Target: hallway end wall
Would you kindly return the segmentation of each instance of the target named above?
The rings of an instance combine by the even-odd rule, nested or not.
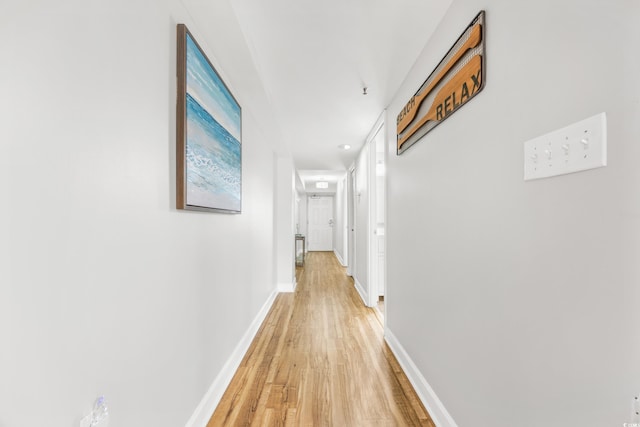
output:
[[[395,155],[395,127],[388,127],[388,250],[387,325],[459,426],[577,426],[594,427],[630,422],[630,402],[640,386],[640,309],[640,267],[640,168],[636,167],[640,152],[640,93],[637,82],[640,3],[633,1],[568,0],[528,2],[455,0],[388,108],[387,123],[395,123],[396,116],[480,9],[486,9],[486,87],[479,95],[400,156]],[[604,111],[608,119],[608,167],[547,179],[523,182],[523,142]]]

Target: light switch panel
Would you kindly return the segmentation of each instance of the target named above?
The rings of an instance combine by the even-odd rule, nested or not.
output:
[[[592,117],[539,137],[530,140],[524,143],[524,181],[566,174],[606,166],[607,162],[607,145],[606,116],[604,112]]]

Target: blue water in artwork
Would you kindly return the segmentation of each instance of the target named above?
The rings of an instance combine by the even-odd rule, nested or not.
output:
[[[241,112],[239,106],[216,72],[209,64],[190,36],[187,33],[187,91],[198,103],[203,108],[212,116],[230,133],[239,141],[241,137]]]
[[[210,207],[238,211],[240,210],[241,190],[241,151],[240,142],[227,131],[187,93],[187,148],[186,152],[187,174],[187,203],[191,205]]]
[[[191,37],[187,33],[187,145],[186,149],[187,181],[187,204],[195,206],[210,207],[240,212],[241,196],[241,109],[216,72],[210,65]]]

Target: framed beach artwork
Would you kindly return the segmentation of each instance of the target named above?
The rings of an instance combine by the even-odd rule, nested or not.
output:
[[[192,35],[184,24],[179,24],[177,28],[178,37],[177,50],[177,75],[178,79],[177,114],[177,201],[176,205],[178,209],[198,210],[228,213],[241,213],[242,179],[241,108]]]

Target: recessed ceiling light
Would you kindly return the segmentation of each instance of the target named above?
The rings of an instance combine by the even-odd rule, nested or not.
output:
[[[316,188],[323,189],[327,189],[328,187],[328,182],[326,181],[320,181],[316,182]]]
[[[352,147],[350,145],[346,144],[342,144],[337,147],[343,150],[348,150]]]

